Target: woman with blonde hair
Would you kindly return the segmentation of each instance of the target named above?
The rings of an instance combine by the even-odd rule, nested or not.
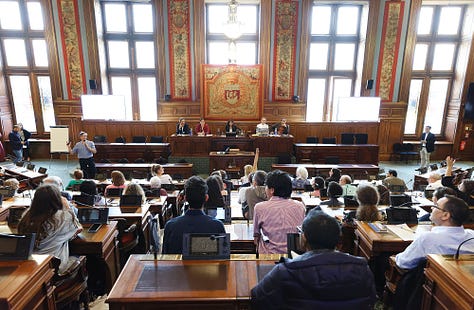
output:
[[[159,164],[155,164],[154,166],[153,164],[150,170],[151,177],[156,176],[160,178],[161,184],[172,184],[172,179],[170,175],[164,173],[164,168],[163,166]]]
[[[241,182],[241,184],[249,184],[249,176],[253,171],[253,166],[249,164],[248,164],[244,166],[244,176],[242,176],[240,180]]]

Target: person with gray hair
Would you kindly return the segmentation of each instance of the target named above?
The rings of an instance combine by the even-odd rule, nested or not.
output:
[[[160,194],[160,196],[168,196],[167,191],[161,188],[161,180],[159,176],[153,176],[150,180],[150,188],[152,192],[159,190]]]
[[[439,187],[443,186],[442,183],[442,176],[437,172],[431,172],[428,177],[428,184],[426,187],[426,189],[436,189]]]
[[[63,183],[61,178],[57,176],[49,176],[44,179],[43,178],[42,184],[47,184],[52,185],[59,189],[60,192],[62,197],[66,198],[69,201],[73,200],[72,199],[72,197],[70,193],[66,191],[64,191],[64,188]]]
[[[308,179],[308,172],[306,168],[302,166],[298,166],[298,167],[296,170],[296,179],[295,177],[292,181],[292,185],[293,189],[304,189],[305,185],[310,185],[310,181]]]
[[[257,170],[253,175],[251,187],[246,190],[245,195],[245,200],[248,206],[248,210],[246,218],[253,220],[254,207],[257,203],[268,200],[265,190],[265,179],[267,175],[266,171],[261,170]]]
[[[357,187],[351,184],[352,182],[352,180],[350,176],[348,175],[343,175],[340,177],[339,184],[339,185],[341,185],[343,192],[342,196],[354,196],[356,191]]]

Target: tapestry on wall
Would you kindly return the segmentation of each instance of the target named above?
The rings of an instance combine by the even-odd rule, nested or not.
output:
[[[60,26],[61,42],[65,67],[66,81],[68,96],[69,99],[79,99],[81,95],[87,92],[86,84],[85,80],[84,63],[81,38],[80,33],[80,29],[77,0],[58,0],[57,2],[59,10],[58,11]]]
[[[263,104],[263,72],[262,65],[212,65],[202,64],[202,90],[204,118],[212,120],[227,120],[231,119],[238,120],[259,120],[262,114]]]
[[[378,75],[376,87],[376,95],[381,97],[381,101],[388,102],[393,101],[394,85],[397,67],[399,50],[400,48],[400,37],[402,29],[404,10],[404,1],[388,1],[385,3],[384,20],[382,31],[382,40],[380,49],[378,69]]]
[[[275,14],[274,37],[273,50],[274,50],[273,73],[273,99],[276,101],[286,101],[291,100],[294,94],[294,81],[296,61],[296,48],[298,24],[298,1],[290,0],[276,0]]]
[[[168,0],[168,27],[169,47],[170,73],[171,95],[173,99],[191,99],[192,89],[191,77],[190,34],[190,15],[189,0]]]

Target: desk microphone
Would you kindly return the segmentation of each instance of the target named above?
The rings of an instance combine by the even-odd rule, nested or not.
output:
[[[410,208],[412,205],[421,204],[418,202],[413,202],[409,201],[411,202],[406,202],[398,206],[392,206],[396,208],[401,208],[409,206]]]
[[[219,239],[226,238],[226,235],[212,235],[208,238],[210,238],[210,240],[214,240]]]
[[[470,238],[469,238],[460,243],[454,256],[454,259],[457,260],[459,259],[460,249],[463,244],[471,240],[474,240],[474,237]]]

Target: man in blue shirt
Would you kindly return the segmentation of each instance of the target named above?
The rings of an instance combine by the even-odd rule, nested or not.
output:
[[[93,156],[97,151],[94,142],[87,140],[88,134],[82,131],[79,134],[80,140],[71,150],[71,142],[68,142],[67,146],[68,146],[70,154],[77,154],[79,161],[82,172],[83,171],[85,179],[95,179],[96,169],[95,164]]]
[[[15,125],[13,126],[13,130],[9,135],[9,139],[12,149],[12,151],[15,157],[12,161],[16,164],[18,162],[22,161],[23,155],[23,151],[22,153],[23,147],[23,143],[20,136],[19,131],[20,131],[20,127],[19,125]]]
[[[189,208],[184,215],[174,218],[167,222],[164,229],[163,245],[162,254],[182,254],[183,233],[226,233],[222,222],[205,214],[202,209],[205,202],[208,198],[208,187],[205,181],[201,178],[197,176],[193,176],[186,181],[184,189],[185,193],[185,198],[189,205]]]

